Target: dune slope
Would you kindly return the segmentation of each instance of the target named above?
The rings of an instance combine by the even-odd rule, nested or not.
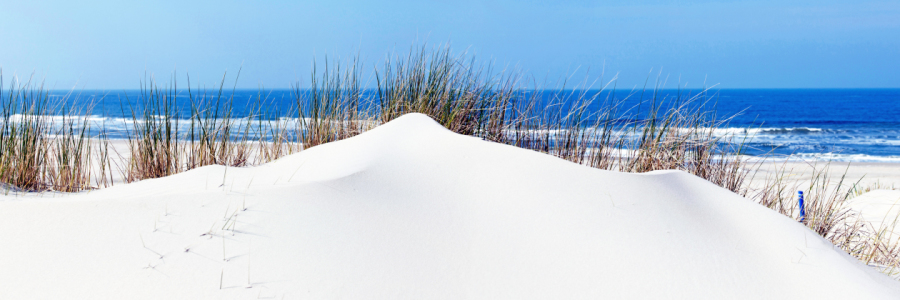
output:
[[[60,197],[6,196],[0,200],[0,299],[463,299],[898,299],[900,284],[855,260],[796,222],[694,176],[676,171],[628,174],[591,169],[538,153],[451,133],[424,115],[410,114],[351,139],[322,145],[263,166],[248,168],[203,167],[178,175],[81,194]]]

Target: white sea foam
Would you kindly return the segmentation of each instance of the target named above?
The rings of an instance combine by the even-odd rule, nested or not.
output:
[[[767,160],[782,161],[804,161],[802,162],[819,161],[848,162],[892,163],[900,163],[900,156],[879,156],[863,154],[820,153],[799,153],[799,154],[768,156],[746,156],[747,159],[751,161]]]
[[[716,128],[712,129],[713,134],[717,136],[744,136],[769,135],[802,134],[811,134],[824,132],[827,130],[820,128],[798,127],[775,127],[765,128],[743,127],[728,127],[724,128]],[[706,130],[711,130],[707,128]]]

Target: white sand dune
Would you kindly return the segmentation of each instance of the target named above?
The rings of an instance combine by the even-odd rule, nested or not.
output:
[[[850,202],[850,208],[857,212],[862,221],[870,223],[874,229],[887,229],[892,231],[895,239],[900,238],[900,219],[896,218],[900,215],[900,190],[892,190],[881,189],[874,190],[854,198]]]
[[[629,174],[590,169],[543,154],[453,134],[423,115],[411,114],[351,139],[316,147],[263,166],[248,168],[205,167],[178,175],[64,197],[6,196],[0,203],[0,299],[463,299],[900,299],[900,284],[855,260],[798,223],[692,175],[675,171]]]

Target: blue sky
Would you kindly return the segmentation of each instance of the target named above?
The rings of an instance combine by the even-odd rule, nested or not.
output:
[[[455,51],[468,51],[483,61],[492,61],[496,68],[518,68],[534,76],[543,85],[552,87],[559,78],[607,75],[619,74],[618,87],[633,87],[661,73],[671,87],[680,82],[690,87],[717,84],[722,88],[817,88],[900,87],[900,1],[430,1],[93,1],[87,4],[70,1],[0,1],[0,64],[6,77],[35,75],[53,88],[123,89],[136,88],[145,71],[167,81],[176,69],[179,82],[184,84],[184,73],[190,73],[192,83],[214,84],[226,70],[231,75],[243,64],[239,88],[284,88],[297,81],[307,83],[312,59],[326,56],[346,59],[358,53],[370,70],[389,53],[402,54],[412,45],[450,42]]]

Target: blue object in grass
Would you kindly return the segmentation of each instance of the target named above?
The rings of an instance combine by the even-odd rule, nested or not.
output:
[[[801,222],[804,222],[805,220],[805,213],[804,198],[803,191],[798,191],[799,206],[800,212]]]

